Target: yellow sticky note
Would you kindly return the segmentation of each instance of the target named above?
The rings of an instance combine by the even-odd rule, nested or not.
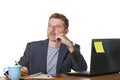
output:
[[[94,41],[94,45],[96,52],[97,53],[104,53],[105,52],[103,46],[102,41],[96,41],[95,43]]]

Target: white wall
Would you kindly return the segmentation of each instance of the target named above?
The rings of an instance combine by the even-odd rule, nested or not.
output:
[[[70,32],[67,36],[73,41],[81,45],[81,52],[85,58],[89,66],[90,56],[90,49],[91,39],[94,38],[105,38],[120,37],[120,29],[119,31],[120,23],[120,1],[118,0],[0,0],[0,75],[4,74],[3,73],[3,68],[8,66],[9,65],[14,64],[15,59],[16,60],[18,61],[21,56],[22,56],[27,43],[28,42],[44,39],[46,38],[47,26],[48,19],[51,14],[55,12],[63,13],[64,14],[69,18],[70,22]]]

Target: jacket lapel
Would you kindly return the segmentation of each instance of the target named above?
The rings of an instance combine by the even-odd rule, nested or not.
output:
[[[48,44],[48,40],[45,40],[42,44],[41,50],[42,52],[42,60],[43,58],[42,62],[43,66],[42,64],[43,67],[43,70],[46,74],[46,68],[47,58],[47,54]]]
[[[64,61],[64,57],[65,57],[68,50],[66,46],[65,46],[63,43],[60,47],[58,58],[57,67],[57,71],[55,72],[59,73],[60,71],[60,67],[63,61]]]

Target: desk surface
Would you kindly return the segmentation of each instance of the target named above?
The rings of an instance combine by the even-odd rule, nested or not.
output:
[[[92,77],[88,77],[76,76],[72,76],[62,75],[61,77],[54,79],[54,80],[120,80],[120,74],[116,74],[118,73],[114,74],[111,74],[99,76]],[[0,76],[0,80],[10,80],[4,76]],[[31,80],[53,80],[53,79],[28,79]]]

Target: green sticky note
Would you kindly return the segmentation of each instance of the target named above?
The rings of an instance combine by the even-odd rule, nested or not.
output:
[[[96,52],[97,53],[104,53],[105,52],[104,49],[102,42],[103,41],[97,41],[93,43],[95,44],[94,45]]]

